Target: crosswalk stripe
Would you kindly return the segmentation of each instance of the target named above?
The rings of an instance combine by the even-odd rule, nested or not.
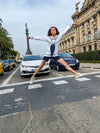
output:
[[[41,88],[43,86],[40,84],[33,84],[35,85],[30,85],[29,84],[28,89],[32,89]]]
[[[100,75],[96,75],[94,76],[100,78]]]
[[[0,90],[0,95],[3,94],[12,93],[14,90],[14,88],[12,88],[10,89]]]
[[[60,80],[58,81],[54,81],[52,82],[56,85],[64,84],[67,84],[68,82],[64,80]]]
[[[86,81],[91,80],[91,79],[83,77],[84,78],[79,78],[74,80],[81,81]]]

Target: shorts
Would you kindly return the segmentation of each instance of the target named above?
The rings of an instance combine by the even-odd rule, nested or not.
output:
[[[48,61],[50,59],[56,60],[56,61],[60,59],[60,57],[59,56],[51,57],[44,56],[43,59],[44,61]]]

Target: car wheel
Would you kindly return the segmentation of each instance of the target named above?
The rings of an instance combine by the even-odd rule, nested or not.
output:
[[[56,68],[58,72],[60,69],[58,64]]]

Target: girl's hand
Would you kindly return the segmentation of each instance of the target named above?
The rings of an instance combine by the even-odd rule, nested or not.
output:
[[[28,39],[31,39],[30,35],[29,37],[28,35]]]

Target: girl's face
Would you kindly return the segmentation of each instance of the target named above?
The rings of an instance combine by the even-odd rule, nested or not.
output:
[[[55,27],[51,28],[51,35],[56,35],[56,33],[57,33],[55,28],[53,28]]]

